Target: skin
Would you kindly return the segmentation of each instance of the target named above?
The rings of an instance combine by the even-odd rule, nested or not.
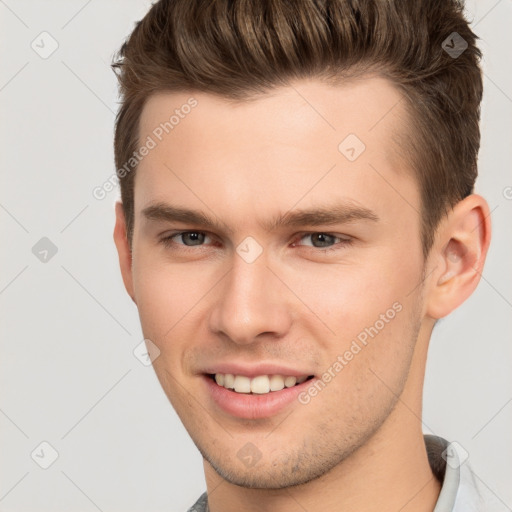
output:
[[[427,261],[421,250],[419,189],[413,173],[392,137],[410,130],[399,92],[385,79],[373,76],[334,87],[313,79],[294,82],[248,102],[232,102],[201,92],[158,93],[147,102],[140,121],[141,141],[193,95],[199,104],[140,162],[135,181],[135,223],[132,254],[129,247],[121,202],[117,202],[114,236],[125,288],[138,307],[143,333],[161,350],[153,363],[159,382],[203,457],[211,511],[330,511],[433,511],[441,487],[430,470],[423,440],[421,418],[423,382],[428,345],[435,320],[449,314],[473,292],[479,281],[490,239],[489,207],[483,198],[473,194],[459,203],[440,223]],[[353,340],[398,301],[403,309],[307,404],[295,402],[271,418],[239,419],[224,412],[208,397],[200,371],[208,364],[229,361],[282,363],[319,377],[350,347]],[[333,225],[284,227],[269,232],[261,223],[291,210],[331,206],[335,201],[371,209],[380,220],[354,220]],[[186,237],[174,237],[172,245],[166,248],[160,239],[181,231],[207,231],[204,226],[188,222],[148,221],[141,212],[156,202],[200,210],[230,228],[209,231],[199,246]],[[367,148],[353,163],[338,151],[338,146],[349,133],[357,134]],[[246,263],[235,250],[248,235],[254,238],[264,251],[253,263]],[[249,468],[236,453],[250,441],[262,457]],[[318,239],[310,233],[332,234],[335,238]],[[321,241],[333,250],[322,254]]]

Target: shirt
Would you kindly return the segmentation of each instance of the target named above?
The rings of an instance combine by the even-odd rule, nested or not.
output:
[[[511,510],[474,474],[466,459],[468,454],[457,442],[451,443],[440,437],[432,435],[424,435],[425,442],[429,463],[434,475],[442,485],[439,497],[433,512],[503,512]],[[209,512],[206,491],[187,512]]]

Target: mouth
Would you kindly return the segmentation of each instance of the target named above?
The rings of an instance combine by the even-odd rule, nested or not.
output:
[[[259,395],[272,394],[290,388],[298,386],[309,380],[313,379],[314,375],[301,375],[295,376],[274,374],[270,375],[259,375],[254,377],[250,377],[243,375],[217,373],[215,374],[205,374],[218,386],[234,393],[249,395]]]
[[[230,418],[248,419],[255,420],[269,418],[281,413],[290,407],[300,405],[298,398],[300,394],[304,392],[311,383],[315,377],[310,375],[255,374],[251,376],[231,373],[203,373],[202,377],[205,387],[206,394],[215,413],[227,414]]]

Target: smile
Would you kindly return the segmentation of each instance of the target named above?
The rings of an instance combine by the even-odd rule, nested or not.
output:
[[[214,410],[235,418],[254,420],[268,418],[284,412],[288,408],[299,404],[298,395],[308,387],[315,377],[310,375],[299,374],[295,376],[278,374],[263,374],[251,376],[231,373],[207,373],[202,375],[202,380],[205,386],[206,394]]]
[[[218,385],[226,389],[234,391],[235,393],[252,394],[265,394],[275,392],[301,384],[312,377],[307,375],[295,376],[271,375],[261,375],[251,378],[244,375],[238,375],[217,373],[209,375]]]

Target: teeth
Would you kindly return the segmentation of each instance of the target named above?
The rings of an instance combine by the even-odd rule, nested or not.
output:
[[[225,388],[229,389],[233,389],[234,387],[234,375],[230,374],[225,374],[224,377],[224,383],[222,384]],[[218,374],[216,374],[216,378]]]
[[[297,380],[297,378],[293,376],[287,376],[284,381],[284,383],[285,387],[289,388],[294,386],[296,384]]]
[[[251,381],[252,380],[245,376],[236,375],[234,379],[234,390],[239,393],[250,393],[251,391]]]
[[[223,374],[215,374],[215,380],[218,385],[227,389],[231,389],[238,393],[266,394],[275,391],[279,391],[286,387],[289,388],[302,383],[307,380],[308,376],[306,375],[299,376],[263,375],[252,378],[243,375]]]
[[[264,375],[263,376],[259,376],[252,379],[250,384],[250,388],[252,393],[260,394],[264,394],[270,392],[270,385],[268,376]]]
[[[285,385],[284,383],[284,379],[282,376],[278,375],[272,375],[270,379],[270,390],[273,391],[278,391],[283,389]]]

